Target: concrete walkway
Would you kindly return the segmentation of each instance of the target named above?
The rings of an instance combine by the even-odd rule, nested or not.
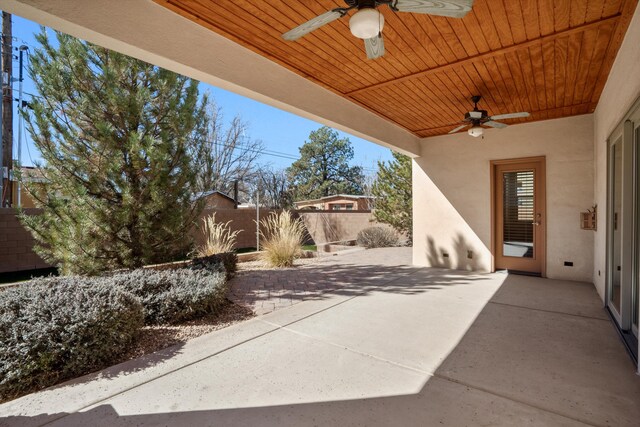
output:
[[[485,275],[403,266],[392,260],[402,249],[364,251],[368,259],[354,253],[314,267],[328,279],[349,277],[340,288],[330,289],[312,299],[190,341],[184,344],[0,406],[0,425],[107,426],[136,425],[206,426],[247,425],[430,426],[434,425],[571,426],[636,426],[640,417],[640,379],[604,311],[592,285],[498,274]]]
[[[326,255],[313,259],[313,263],[291,268],[238,271],[237,275],[231,282],[230,299],[234,302],[250,309],[257,315],[263,315],[305,301],[322,299],[324,293],[351,292],[350,288],[352,284],[359,284],[355,291],[362,291],[362,278],[366,277],[375,282],[387,271],[386,267],[408,266],[411,259],[411,248],[405,247],[388,250],[368,251],[362,248],[352,249],[331,255]],[[366,274],[362,269],[354,270],[353,265],[365,266]],[[385,267],[382,271],[379,267]]]

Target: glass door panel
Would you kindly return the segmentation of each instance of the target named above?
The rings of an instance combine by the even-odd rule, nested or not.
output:
[[[635,269],[632,280],[631,304],[632,308],[631,321],[632,319],[632,331],[636,338],[638,337],[639,313],[639,302],[640,296],[639,292],[640,274],[640,125],[635,129],[634,142],[635,161],[634,166],[635,187],[634,196],[635,200],[634,209],[635,235],[634,241],[635,257]]]
[[[609,300],[619,316],[621,310],[621,295],[622,245],[621,224],[622,202],[622,138],[611,145],[610,161],[611,179],[611,249],[611,282]]]
[[[534,170],[529,171],[503,172],[503,255],[511,257],[533,258],[534,252]]]

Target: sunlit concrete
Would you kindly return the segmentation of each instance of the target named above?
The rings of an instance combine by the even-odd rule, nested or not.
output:
[[[312,266],[320,273],[329,269],[349,275],[345,285],[322,296],[194,340],[184,345],[0,406],[0,425],[110,426],[129,425],[445,425],[564,426],[597,425],[635,426],[640,416],[640,379],[605,313],[592,285],[501,274],[481,274],[404,266],[397,262],[400,249],[383,249],[349,254]],[[405,250],[401,255],[409,262],[411,253]]]

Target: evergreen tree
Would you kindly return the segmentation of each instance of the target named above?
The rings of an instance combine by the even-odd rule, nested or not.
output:
[[[364,180],[361,166],[349,166],[349,162],[354,156],[353,148],[348,138],[340,139],[338,133],[325,126],[310,133],[309,138],[300,149],[301,158],[293,163],[287,170],[291,188],[297,200],[318,198],[336,194],[362,194],[362,188],[361,184]]]
[[[187,237],[201,207],[193,201],[195,178],[192,155],[203,138],[206,119],[198,93],[198,82],[146,63],[57,32],[57,48],[53,45],[44,29],[37,37],[40,47],[32,54],[29,72],[40,95],[32,100],[33,114],[27,117],[28,129],[44,160],[41,166],[44,181],[28,188],[44,214],[35,216],[22,215],[22,219],[37,240],[37,252],[49,262],[59,266],[63,274],[95,274],[109,269],[139,267],[145,264],[168,261],[184,255],[190,244]]]
[[[412,168],[411,159],[407,156],[393,152],[393,160],[388,162],[378,162],[379,169],[376,180],[373,186],[372,193],[375,198],[375,209],[373,212],[374,217],[378,222],[388,224],[398,231],[406,236],[410,242],[412,238]]]

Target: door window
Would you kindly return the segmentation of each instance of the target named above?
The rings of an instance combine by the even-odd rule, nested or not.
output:
[[[534,249],[534,227],[533,223],[534,217],[534,171],[516,171],[512,172],[503,172],[503,256],[533,258]]]

